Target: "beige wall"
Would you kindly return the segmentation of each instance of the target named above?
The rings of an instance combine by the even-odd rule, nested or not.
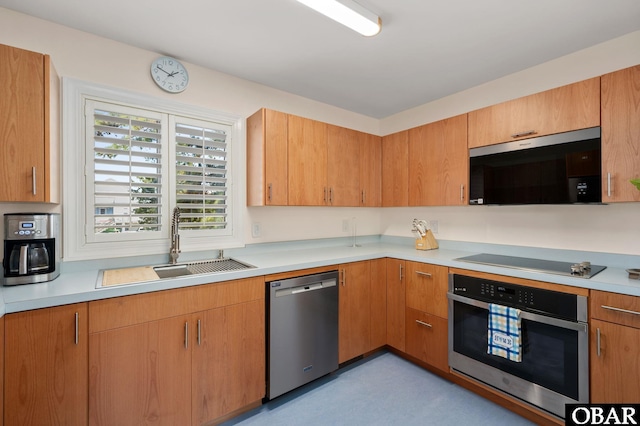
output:
[[[190,88],[180,95],[168,95],[156,88],[149,76],[149,64],[160,52],[151,52],[95,36],[5,9],[0,8],[0,43],[49,54],[60,75],[134,91],[160,98],[166,98],[246,117],[261,107],[267,107],[363,131],[382,135],[469,111],[483,106],[580,80],[640,63],[640,31],[629,35],[413,109],[382,120],[377,120],[187,63],[191,79]],[[611,206],[487,207],[379,209],[335,208],[244,208],[245,228],[245,243],[351,236],[350,231],[343,231],[343,222],[356,218],[358,234],[378,234],[410,236],[410,221],[415,217],[439,221],[439,238],[494,243],[615,252],[640,255],[640,203]],[[24,211],[61,211],[64,207],[0,203],[0,213]],[[251,225],[259,222],[263,237],[251,238]]]

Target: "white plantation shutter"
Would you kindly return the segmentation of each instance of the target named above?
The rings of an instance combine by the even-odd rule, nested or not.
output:
[[[88,100],[86,110],[87,129],[91,132],[92,149],[87,151],[88,160],[93,166],[87,177],[87,200],[93,199],[91,210],[87,212],[87,219],[92,218],[89,234],[94,234],[91,240],[112,239],[118,234],[159,234],[162,230],[163,205],[167,203],[165,182],[163,171],[166,155],[162,133],[166,124],[166,116],[154,112]]]
[[[217,234],[228,234],[229,223],[228,219],[229,179],[229,146],[231,130],[230,126],[209,121],[195,120],[182,117],[172,117],[171,124],[174,134],[172,139],[175,140],[175,203],[180,209],[180,230],[207,230]]]

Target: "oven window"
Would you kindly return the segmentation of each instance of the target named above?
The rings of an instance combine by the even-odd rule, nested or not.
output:
[[[522,363],[514,362],[498,356],[487,354],[487,345],[488,310],[458,302],[454,303],[454,328],[453,347],[454,351],[463,355],[559,393],[576,400],[578,399],[578,332],[538,322],[527,320],[522,320],[522,340],[523,350]]]

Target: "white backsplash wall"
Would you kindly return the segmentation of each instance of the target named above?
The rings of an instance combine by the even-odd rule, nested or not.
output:
[[[622,203],[609,205],[495,206],[439,207],[393,208],[381,208],[381,235],[411,237],[411,220],[415,218],[438,222],[438,233],[434,234],[437,239],[548,248],[640,255],[640,203]]]
[[[380,222],[381,210],[376,208],[318,207],[270,207],[249,207],[245,216],[245,244],[251,244],[311,239],[351,237],[353,218],[355,218],[357,236],[372,235],[380,234],[381,226]],[[259,224],[261,237],[255,237],[251,234],[255,224]],[[348,229],[345,232],[345,224]]]

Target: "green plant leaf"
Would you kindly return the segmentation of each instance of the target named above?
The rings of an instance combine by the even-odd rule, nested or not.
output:
[[[637,189],[640,190],[640,179],[631,179],[630,182],[635,186],[636,186]]]

